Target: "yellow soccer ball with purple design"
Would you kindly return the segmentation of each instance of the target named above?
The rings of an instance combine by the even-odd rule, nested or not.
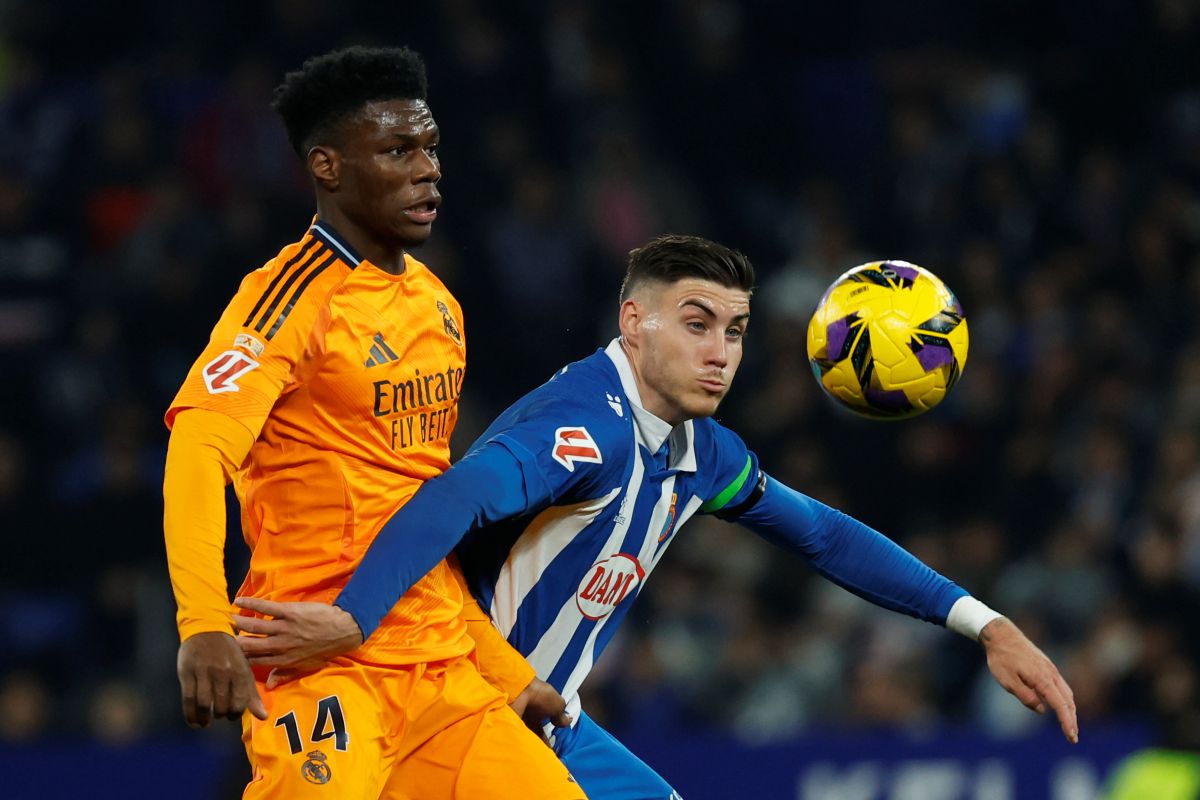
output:
[[[807,330],[807,350],[812,370],[825,393],[856,414],[879,419],[902,419],[921,414],[939,404],[959,379],[968,357],[968,329],[961,304],[947,286],[932,272],[906,261],[891,260],[866,263],[847,271],[832,284],[820,300]]]

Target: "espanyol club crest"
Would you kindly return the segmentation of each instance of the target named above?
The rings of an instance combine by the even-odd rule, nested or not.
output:
[[[617,553],[594,564],[585,575],[577,590],[577,605],[585,618],[595,621],[607,617],[618,604],[638,588],[646,573],[636,557],[625,553]]]
[[[602,463],[602,456],[596,443],[584,427],[560,427],[555,432],[552,454],[553,458],[573,473],[576,462],[597,463]]]

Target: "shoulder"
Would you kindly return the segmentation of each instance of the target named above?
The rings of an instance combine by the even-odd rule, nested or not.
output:
[[[343,255],[310,231],[301,239],[285,247],[262,267],[248,274],[243,281],[238,293],[241,305],[247,308],[242,327],[269,340],[273,338],[289,319],[309,316],[313,308],[323,305],[332,291],[342,282],[352,269]]]
[[[694,424],[694,446],[705,486],[706,506],[701,510],[710,511],[723,506],[736,496],[741,496],[743,487],[752,487],[755,482],[753,477],[760,469],[757,457],[747,446],[738,434],[711,418],[696,420]],[[718,505],[709,506],[720,498]]]
[[[712,458],[731,457],[739,461],[744,459],[748,449],[745,443],[737,433],[712,418],[700,418],[693,421],[694,445],[700,455]]]
[[[603,464],[613,466],[624,461],[619,454],[630,450],[633,441],[632,420],[623,396],[600,374],[590,367],[587,359],[567,366],[546,383],[524,396],[497,418],[479,442],[495,439],[514,445],[540,460],[544,457],[547,465],[555,461],[573,472],[577,463]]]
[[[585,369],[572,365],[513,405],[514,421],[541,421],[547,430],[583,428],[597,442],[613,444],[627,440],[632,436],[632,420],[623,398],[596,376],[586,374]]]

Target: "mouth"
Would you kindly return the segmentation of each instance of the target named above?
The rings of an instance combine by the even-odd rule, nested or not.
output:
[[[726,389],[725,383],[718,380],[708,379],[702,379],[698,381],[703,389],[704,388],[707,392],[714,394],[722,394]]]
[[[422,225],[429,225],[436,219],[441,201],[440,196],[435,195],[402,210],[403,214],[414,223]]]

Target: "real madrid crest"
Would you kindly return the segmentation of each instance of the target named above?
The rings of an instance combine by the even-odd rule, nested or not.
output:
[[[315,784],[325,784],[329,782],[332,776],[331,769],[327,763],[325,754],[317,750],[307,753],[307,759],[301,766],[301,773],[305,780]]]
[[[443,318],[445,332],[460,346],[463,344],[460,331],[447,306],[442,301],[438,300],[437,307]]]

